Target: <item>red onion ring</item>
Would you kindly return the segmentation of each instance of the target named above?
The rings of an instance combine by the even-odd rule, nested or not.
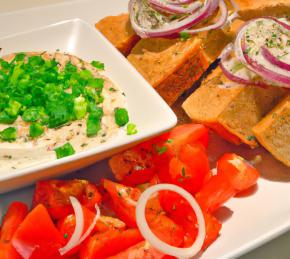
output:
[[[215,0],[207,0],[205,5],[198,11],[193,14],[190,15],[186,18],[181,21],[174,24],[170,24],[169,26],[164,26],[163,28],[155,29],[146,29],[139,26],[135,20],[134,7],[137,2],[138,1],[140,4],[140,0],[131,0],[129,2],[129,9],[131,24],[133,28],[138,35],[143,38],[148,38],[165,37],[169,35],[176,34],[185,29],[189,28],[203,20],[209,16],[212,7],[213,1],[217,1]]]
[[[192,13],[202,6],[202,4],[198,1],[191,4],[186,7],[181,7],[177,5],[169,4],[160,0],[148,0],[148,1],[153,8],[158,10],[159,11],[171,13],[180,14]]]
[[[285,29],[290,30],[290,25],[285,22],[282,21],[274,17],[263,17],[265,18],[274,20],[276,22],[285,28]]]
[[[227,68],[226,63],[226,62],[234,48],[232,43],[229,43],[222,52],[221,57],[220,55],[221,61],[220,66],[225,76],[232,81],[243,85],[254,85],[262,87],[268,86],[267,82],[263,81],[264,80],[255,81],[235,75],[234,73]],[[255,72],[250,71],[253,73]]]
[[[263,46],[261,49],[263,57],[267,60],[274,65],[279,67],[290,72],[290,64],[282,61],[280,60],[271,53],[267,48]]]
[[[170,0],[165,0],[164,2],[168,4],[179,5],[184,5],[189,4],[194,2],[196,0],[178,0],[174,1]]]
[[[224,1],[225,0],[219,0],[219,6],[221,13],[220,17],[216,23],[205,27],[191,30],[185,30],[184,32],[192,34],[196,34],[197,33],[221,28],[226,22],[228,17],[228,10],[226,5]]]

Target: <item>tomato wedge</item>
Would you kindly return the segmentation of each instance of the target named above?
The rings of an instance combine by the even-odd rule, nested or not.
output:
[[[55,259],[62,258],[57,250],[64,245],[65,241],[63,237],[53,223],[51,218],[46,208],[41,204],[37,206],[30,212],[19,226],[14,234],[11,242],[16,250],[27,259],[30,254],[30,259],[49,259],[53,258]]]
[[[13,235],[19,226],[19,225],[24,219],[28,212],[28,210],[27,205],[21,202],[15,202],[11,203],[5,216],[2,223],[0,235],[0,258],[3,259],[20,259],[21,257],[17,252],[12,245],[11,240]]]
[[[202,249],[204,250],[209,246],[218,238],[222,225],[214,216],[208,213],[204,213],[204,216],[206,228],[206,236]]]
[[[55,180],[41,181],[36,184],[36,186],[33,198],[33,208],[39,204],[43,204],[47,209],[49,213],[53,219],[60,219],[65,217],[68,215],[73,213],[73,211],[69,197],[73,196],[79,200],[82,204],[95,211],[95,204],[100,202],[101,196],[98,191],[97,188],[85,180],[73,180]]]
[[[224,174],[229,180],[237,192],[245,191],[251,187],[256,184],[259,177],[259,172],[243,158],[235,154],[231,153],[226,153],[228,154],[224,154],[218,161],[217,164],[217,168],[218,174]]]
[[[141,192],[138,188],[134,188],[119,184],[103,178],[102,183],[104,188],[108,193],[110,196],[110,204],[113,210],[119,218],[123,221],[130,227],[136,227],[135,208],[136,203],[138,199],[141,194]]]
[[[128,229],[124,231],[116,230],[109,230],[109,231],[91,236],[88,240],[86,240],[81,249],[80,254],[80,259],[97,259],[95,258],[102,259],[114,255],[142,241],[143,238],[138,229]]]
[[[220,207],[227,201],[236,194],[236,191],[229,180],[222,174],[219,174],[212,176],[203,186],[200,191],[196,194],[196,198],[199,204],[204,212],[212,212],[219,208]]]
[[[144,241],[132,246],[126,250],[121,252],[116,255],[108,257],[107,259],[126,259],[130,258],[139,259],[167,259],[174,258],[174,257],[163,254],[165,253],[160,252],[151,246],[147,241]]]

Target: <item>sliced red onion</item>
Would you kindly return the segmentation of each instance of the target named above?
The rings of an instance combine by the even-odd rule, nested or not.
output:
[[[280,60],[271,53],[267,48],[263,46],[261,49],[263,57],[267,60],[272,64],[277,66],[290,72],[290,64],[282,61]]]
[[[171,184],[157,184],[146,189],[141,195],[138,201],[136,209],[136,219],[138,227],[140,231],[143,236],[153,247],[162,252],[168,255],[174,256],[180,258],[190,258],[196,255],[201,249],[206,235],[205,222],[202,211],[200,207],[192,195],[181,187]],[[187,248],[180,248],[172,246],[164,242],[157,237],[151,230],[147,222],[145,214],[146,207],[147,201],[153,196],[151,195],[155,193],[163,190],[167,190],[175,192],[179,194],[188,201],[190,205],[193,209],[197,218],[198,228],[198,232],[197,237],[195,241],[191,247]]]
[[[191,4],[186,7],[182,7],[177,5],[169,4],[163,1],[159,0],[148,0],[148,1],[154,9],[156,9],[159,11],[176,14],[183,14],[192,13],[202,6],[201,2],[198,1]]]
[[[285,28],[285,29],[290,30],[290,26],[289,23],[285,22],[284,22],[280,19],[278,19],[274,17],[265,17],[265,18],[274,20],[276,22]]]
[[[233,49],[233,45],[231,42],[230,44],[226,46],[221,55],[221,61],[220,66],[225,76],[232,81],[243,85],[255,85],[263,87],[264,87],[270,84],[261,79],[257,80],[252,79],[258,77],[257,74],[248,69],[246,66],[243,69],[245,73],[241,74],[238,74],[231,71],[231,63],[235,63],[240,62],[236,57],[230,57],[231,52],[232,53]]]
[[[216,23],[202,28],[195,29],[189,30],[185,30],[184,32],[192,34],[196,34],[197,33],[221,28],[226,23],[228,16],[228,10],[226,5],[224,1],[225,0],[219,0],[219,6],[221,13],[220,17]]]
[[[182,20],[177,22],[171,22],[170,24],[166,24],[161,28],[155,29],[151,29],[143,28],[137,24],[137,20],[136,22],[135,17],[136,16],[134,10],[135,5],[139,3],[141,6],[140,0],[130,0],[129,3],[129,9],[131,24],[133,28],[138,35],[143,38],[165,37],[173,34],[177,34],[183,30],[189,28],[205,19],[206,18],[210,15],[211,7],[214,0],[207,0],[204,6],[198,10],[198,11]]]
[[[174,0],[176,1],[172,0],[165,0],[164,2],[168,4],[179,5],[184,5],[189,4],[194,2],[196,0]]]
[[[283,87],[290,88],[290,77],[274,72],[274,71],[267,68],[260,64],[256,61],[252,59],[249,55],[245,53],[244,56],[249,65],[250,69],[266,79],[276,82],[281,84],[282,83],[281,87]],[[246,50],[245,48],[244,51]]]
[[[59,249],[59,253],[63,256],[64,255],[84,241],[90,234],[94,228],[95,225],[100,216],[100,210],[97,204],[95,206],[97,212],[95,217],[94,217],[93,221],[84,234],[82,235],[84,227],[84,219],[83,210],[81,205],[79,201],[74,197],[70,196],[70,200],[75,213],[76,223],[74,231],[70,239],[67,244],[63,247]]]
[[[233,8],[234,8],[234,12],[229,16],[228,15],[228,19],[227,22],[230,23],[235,19],[239,17],[238,11],[239,13],[240,8],[236,2],[234,1],[236,0],[230,0],[230,2]]]

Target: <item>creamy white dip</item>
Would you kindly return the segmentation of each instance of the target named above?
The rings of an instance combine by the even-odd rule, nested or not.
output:
[[[0,173],[20,169],[56,159],[54,148],[61,146],[68,142],[71,144],[76,152],[80,152],[97,146],[105,142],[119,131],[120,127],[115,122],[114,113],[114,109],[118,107],[126,107],[126,99],[124,93],[107,77],[101,72],[88,63],[83,61],[76,57],[71,55],[59,53],[45,53],[41,56],[46,59],[50,59],[55,58],[60,64],[60,70],[70,60],[72,64],[76,65],[79,69],[84,68],[90,70],[94,77],[104,78],[104,86],[102,92],[104,99],[103,103],[97,105],[103,109],[104,114],[101,121],[101,129],[95,137],[87,137],[86,132],[86,116],[85,119],[73,121],[61,127],[52,129],[46,128],[43,135],[35,139],[29,138],[29,123],[24,122],[20,116],[12,125],[0,124],[0,131],[11,126],[17,128],[17,139],[13,142],[0,142]],[[2,58],[8,61],[14,59],[14,54]],[[39,53],[27,53],[27,55],[39,55]]]

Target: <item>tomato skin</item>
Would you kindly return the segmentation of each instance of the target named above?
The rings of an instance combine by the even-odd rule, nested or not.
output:
[[[61,258],[58,249],[62,247],[65,242],[63,237],[56,227],[54,225],[51,218],[48,213],[47,209],[41,204],[37,206],[30,212],[19,226],[14,234],[12,239],[12,243],[14,247],[18,252],[22,251],[21,253],[26,255],[31,253],[30,259],[48,259],[55,258],[53,259]]]
[[[212,212],[214,211],[220,207],[227,201],[236,194],[236,191],[233,187],[229,180],[223,175],[222,174],[218,174],[211,177],[210,179],[201,189],[195,196],[197,201],[201,207],[204,212]]]
[[[214,216],[208,213],[204,213],[204,216],[206,228],[206,237],[203,245],[202,248],[204,250],[208,247],[218,238],[222,225]]]
[[[52,218],[57,220],[65,217],[68,215],[73,213],[73,209],[70,202],[69,197],[73,196],[79,200],[84,206],[86,206],[93,211],[95,211],[95,203],[100,203],[101,197],[96,187],[85,180],[79,180],[75,179],[73,180],[53,180],[43,181],[37,182],[33,198],[33,208],[39,204],[43,204],[47,209]]]
[[[165,253],[160,252],[151,246],[146,240],[135,245],[130,247],[126,250],[119,253],[113,256],[108,257],[107,259],[126,259],[130,258],[139,259],[165,259],[176,258],[163,254]]]
[[[102,259],[116,254],[144,240],[138,229],[128,229],[124,231],[116,230],[110,230],[106,232],[93,235],[87,240],[83,243],[80,253],[80,259]]]
[[[15,202],[11,203],[5,216],[2,223],[0,235],[0,258],[3,259],[21,259],[21,257],[14,248],[11,243],[11,240],[13,236],[19,225],[24,219],[28,212],[28,210],[27,205],[21,202]]]
[[[135,186],[149,182],[155,174],[155,170],[154,170],[151,168],[147,168],[143,169],[137,170],[132,170],[130,173],[130,174],[125,175],[125,176],[121,182],[122,184],[130,186]]]
[[[110,196],[110,204],[113,210],[119,218],[123,221],[130,227],[137,227],[135,215],[135,207],[134,202],[136,202],[139,198],[141,194],[141,192],[139,189],[130,187],[120,184],[111,181],[106,179],[102,179],[102,184],[104,188],[108,193]]]
[[[226,153],[218,160],[217,164],[217,168],[218,174],[224,174],[229,180],[237,192],[245,191],[251,187],[256,184],[259,177],[259,173],[253,166],[248,163],[241,157],[235,154],[231,153]]]
[[[106,216],[101,216],[97,222],[95,228],[95,232],[103,233],[110,230],[124,230],[126,229],[126,225],[124,222],[117,218]]]

